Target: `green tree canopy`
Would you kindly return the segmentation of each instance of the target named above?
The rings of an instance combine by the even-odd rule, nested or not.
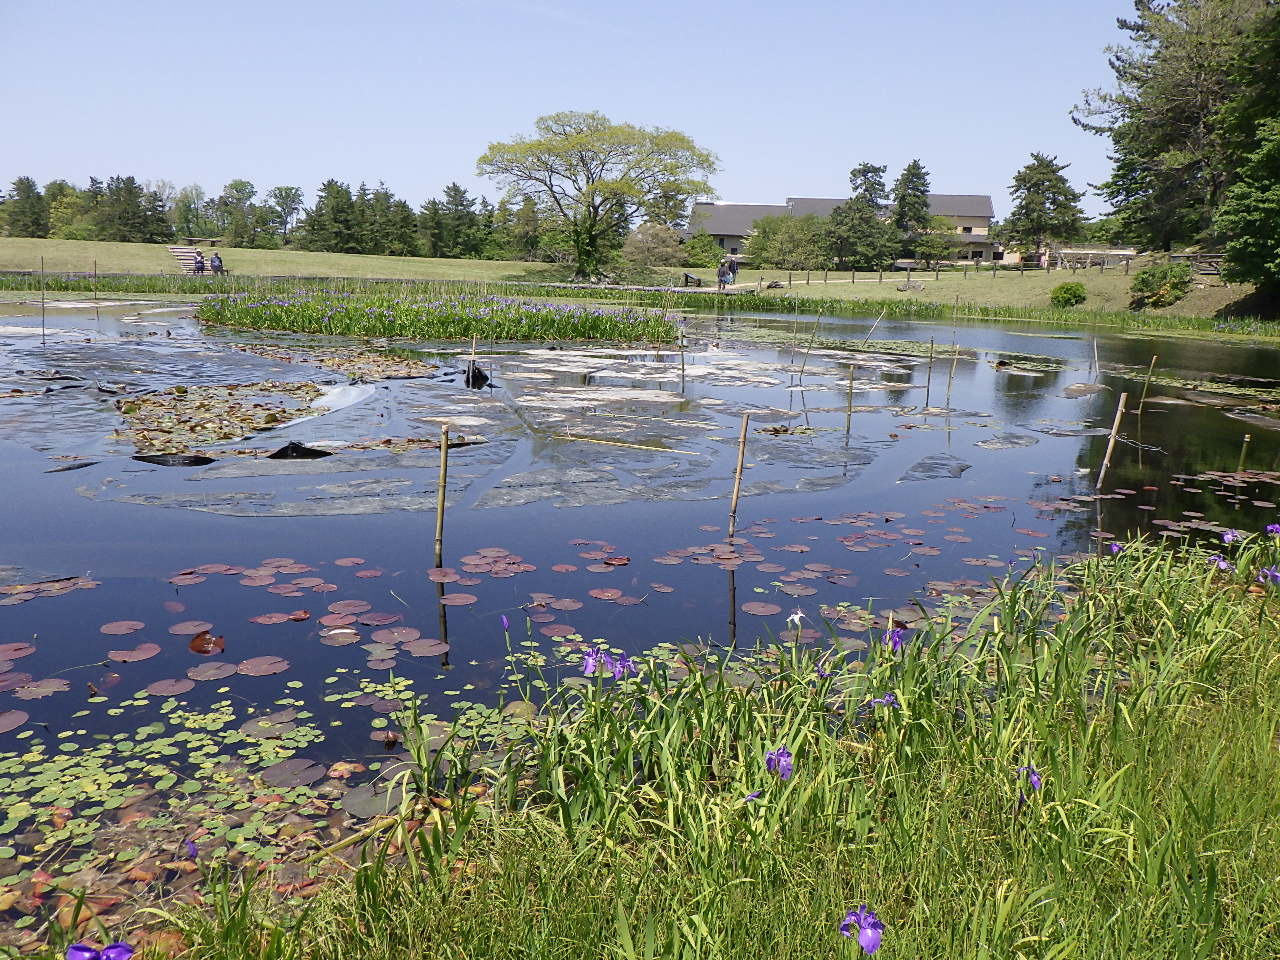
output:
[[[11,190],[5,204],[8,232],[12,237],[47,237],[49,229],[49,210],[44,196],[33,178],[22,176],[13,181]]]
[[[753,267],[793,270],[823,269],[831,266],[833,260],[830,237],[825,219],[813,214],[802,216],[787,215],[759,218],[753,225],[753,232],[747,241],[746,250]]]
[[[271,189],[266,196],[267,202],[272,212],[272,223],[279,232],[282,243],[287,245],[290,231],[303,207],[303,194],[300,188],[293,186],[278,186]]]
[[[664,224],[647,222],[640,225],[628,235],[624,242],[622,250],[623,260],[630,265],[646,267],[679,265],[683,257],[679,236],[675,230]]]
[[[1015,174],[1011,188],[1014,207],[1002,225],[1002,234],[1008,241],[1039,253],[1049,243],[1069,240],[1081,235],[1084,218],[1079,203],[1084,194],[1073,189],[1062,172],[1070,165],[1057,163],[1057,158],[1038,153],[1032,153],[1030,162]]]
[[[887,167],[863,162],[850,171],[851,199],[834,210],[826,225],[832,254],[841,267],[851,266],[857,269],[881,269],[893,261],[900,244],[898,232],[885,216],[886,189],[883,178]]]
[[[684,265],[691,267],[714,267],[724,258],[725,252],[708,232],[700,229],[695,232],[684,245]]]
[[[1115,89],[1087,91],[1071,117],[1082,128],[1111,138],[1114,163],[1113,174],[1099,189],[1122,221],[1122,232],[1155,249],[1205,239],[1217,207],[1239,161],[1240,151],[1222,133],[1221,110],[1244,90],[1257,90],[1268,105],[1262,112],[1270,116],[1280,94],[1280,87],[1267,82],[1279,68],[1248,55],[1249,39],[1269,8],[1266,0],[1134,0],[1135,18],[1117,20],[1131,42],[1107,50],[1115,81]]]
[[[1229,281],[1253,281],[1267,296],[1280,297],[1280,118],[1262,121],[1258,130],[1260,145],[1248,158],[1239,172],[1239,180],[1229,188],[1215,219],[1215,228],[1225,240],[1226,267],[1224,274]]]
[[[916,239],[932,229],[928,195],[930,188],[929,174],[919,159],[914,159],[907,165],[894,183],[892,194],[893,207],[892,218],[893,224],[903,237],[903,253],[914,256],[924,256],[916,251]]]
[[[619,238],[637,216],[664,223],[678,222],[692,197],[713,194],[704,177],[716,170],[716,157],[678,131],[612,122],[602,114],[567,111],[542,117],[535,122],[535,135],[492,144],[477,161],[477,173],[496,179],[514,196],[531,198],[545,216],[555,219],[573,247],[578,276],[599,276],[608,243]]]

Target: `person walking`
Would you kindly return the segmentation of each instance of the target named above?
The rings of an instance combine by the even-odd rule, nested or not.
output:
[[[728,262],[729,276],[730,283],[736,283],[737,276],[739,271],[739,265],[737,260],[731,257]]]
[[[205,260],[201,251],[197,249],[195,252],[193,263],[193,273],[197,275],[203,275],[205,271]]]
[[[724,292],[725,288],[730,276],[730,272],[727,260],[722,260],[717,269],[718,292]]]

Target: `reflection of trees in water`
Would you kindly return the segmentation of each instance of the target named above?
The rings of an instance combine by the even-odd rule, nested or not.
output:
[[[989,367],[989,374],[992,379],[991,393],[993,412],[1005,419],[1016,422],[1030,420],[1042,415],[1045,405],[1051,405],[1060,389],[1066,370],[1039,371],[1033,376],[1003,372]],[[1012,365],[1017,366],[1016,359]]]

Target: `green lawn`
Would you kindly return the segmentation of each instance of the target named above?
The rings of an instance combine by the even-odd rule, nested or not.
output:
[[[740,288],[776,280],[787,285],[768,296],[879,300],[917,300],[924,303],[965,304],[993,307],[1048,307],[1051,288],[1070,279],[1084,284],[1089,295],[1083,310],[1127,310],[1131,278],[1121,269],[1078,271],[997,271],[943,272],[937,281],[930,272],[912,274],[925,285],[923,291],[899,291],[896,287],[906,279],[903,273],[859,274],[855,284],[847,272],[821,272],[744,269],[738,278]],[[565,265],[526,262],[414,258],[219,247],[227,267],[235,275],[376,278],[494,282],[511,281],[564,281],[570,276]],[[177,264],[164,245],[18,238],[0,238],[0,270],[39,270],[42,256],[47,272],[90,272],[96,267],[100,273],[178,274]],[[1158,313],[1185,316],[1213,316],[1253,293],[1249,285],[1226,286],[1219,279],[1206,277],[1185,301]],[[655,274],[676,285],[686,271],[714,286],[715,269],[660,268]]]

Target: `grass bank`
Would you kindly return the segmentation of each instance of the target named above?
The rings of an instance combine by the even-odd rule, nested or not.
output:
[[[589,651],[584,676],[529,711],[507,710],[499,738],[467,729],[434,752],[408,729],[419,772],[399,814],[373,827],[379,841],[354,866],[323,852],[314,859],[331,881],[305,902],[273,895],[269,876],[248,885],[217,873],[205,879],[205,905],[168,915],[164,935],[200,960],[333,957],[661,958],[808,958],[858,955],[856,926],[840,934],[849,912],[866,904],[883,926],[881,956],[908,958],[1248,958],[1280,955],[1280,800],[1276,793],[1280,681],[1274,537],[1236,541],[1215,558],[1205,550],[1139,544],[1058,570],[1042,569],[1004,583],[983,610],[873,640],[865,654],[847,655],[836,638],[817,649],[785,644],[726,659],[685,657],[672,647],[636,663]],[[549,657],[518,637],[515,667],[533,687]]]

